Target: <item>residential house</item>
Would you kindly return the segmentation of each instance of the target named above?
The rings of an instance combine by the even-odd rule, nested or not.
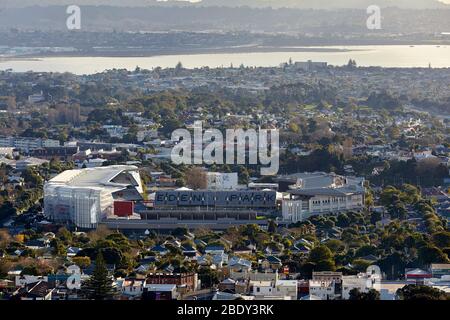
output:
[[[81,250],[81,248],[75,247],[70,246],[70,247],[67,248],[67,252],[66,255],[68,258],[72,258],[76,256]]]
[[[199,285],[198,281],[198,277],[197,273],[148,273],[146,280],[146,286],[150,284],[173,284],[178,287],[185,286],[188,291],[195,291]]]
[[[140,298],[142,295],[144,291],[145,281],[145,279],[140,279],[128,278],[126,279],[121,279],[121,281],[119,281],[120,285],[120,291],[122,295],[126,298],[131,299]]]
[[[177,291],[177,284],[155,284],[146,282],[145,284],[144,291],[142,295],[142,300],[176,300],[179,295]]]
[[[417,268],[413,269],[406,269],[405,272],[405,279],[410,282],[420,283],[424,283],[424,279],[428,279],[433,277],[431,272]]]
[[[185,245],[181,247],[182,252],[185,257],[190,258],[194,258],[200,255],[198,251],[193,246],[187,245]]]
[[[228,262],[228,255],[224,253],[220,254],[214,254],[212,257],[212,264],[219,268],[222,268],[224,264],[227,264]]]
[[[215,246],[208,245],[205,249],[205,253],[211,255],[223,255],[225,251],[225,248],[222,246]]]
[[[52,294],[55,288],[50,288],[48,282],[42,281],[38,281],[40,282],[30,283],[23,287],[18,289],[14,294],[14,298],[22,300],[52,300]]]
[[[273,270],[277,270],[281,268],[282,264],[281,259],[272,255],[269,255],[262,261],[261,266],[264,270],[268,270],[269,269]]]
[[[238,293],[232,293],[217,291],[219,292],[216,292],[212,299],[212,300],[225,301],[230,301],[239,299],[248,300],[255,300],[255,297],[243,295]]]
[[[244,270],[238,271],[230,270],[229,275],[230,278],[238,280],[264,281],[275,281],[279,279],[279,276],[278,271],[272,272],[260,272],[251,270],[251,271]]]
[[[156,245],[151,248],[148,250],[162,256],[168,253],[170,251],[163,245]]]
[[[28,249],[36,250],[40,250],[45,249],[49,247],[49,241],[46,239],[37,239],[35,240],[31,240],[26,242],[25,245]]]
[[[241,258],[237,257],[233,257],[229,260],[228,265],[228,269],[231,270],[236,271],[240,271],[245,270],[249,272],[252,270],[252,265],[251,261]]]
[[[226,292],[230,292],[234,293],[236,288],[236,281],[232,279],[228,278],[219,283],[218,287],[219,291]]]
[[[431,269],[432,277],[435,278],[441,278],[445,276],[450,276],[450,264],[431,264]]]

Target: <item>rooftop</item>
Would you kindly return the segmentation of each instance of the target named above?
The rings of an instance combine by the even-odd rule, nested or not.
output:
[[[136,171],[139,169],[135,166],[118,165],[114,166],[69,170],[65,171],[48,181],[48,185],[62,185],[70,187],[79,188],[107,187],[123,189],[134,182],[130,179],[128,182],[123,179],[114,179],[122,173],[129,171]],[[133,181],[139,185],[140,181]]]

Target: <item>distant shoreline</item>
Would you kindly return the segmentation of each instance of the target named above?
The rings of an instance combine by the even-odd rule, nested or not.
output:
[[[0,62],[13,61],[32,61],[47,58],[69,58],[92,57],[117,58],[130,58],[134,57],[139,58],[165,56],[188,55],[223,54],[282,53],[337,53],[369,51],[375,47],[392,46],[416,47],[423,46],[430,46],[443,47],[450,46],[450,43],[444,42],[428,43],[400,43],[378,44],[342,44],[299,46],[274,46],[246,45],[230,47],[194,48],[173,48],[157,49],[141,47],[122,47],[124,48],[102,47],[76,50],[72,51],[46,52],[35,52],[27,54],[13,55],[0,57]]]
[[[137,66],[146,69],[159,68],[173,68],[178,62],[182,62],[183,66],[188,69],[207,67],[218,68],[229,65],[239,66],[270,67],[278,66],[291,60],[295,62],[306,61],[326,62],[330,65],[339,66],[346,65],[350,59],[355,60],[360,67],[407,68],[450,68],[448,57],[450,53],[450,45],[375,45],[295,47],[256,46],[201,48],[189,48],[181,51],[176,49],[164,50],[148,50],[149,48],[136,47],[122,48],[102,47],[74,52],[74,51],[37,52],[22,50],[17,52],[28,52],[19,56],[3,56],[0,60],[0,70],[14,70],[14,72],[70,72],[76,74],[93,74],[112,69],[123,69],[132,70]]]
[[[142,58],[149,57],[184,55],[220,54],[248,53],[291,52],[315,52],[334,53],[343,52],[364,51],[355,49],[346,49],[332,48],[335,46],[325,47],[309,47],[305,46],[299,47],[278,47],[266,46],[262,47],[258,46],[242,46],[240,47],[214,48],[199,48],[191,50],[187,49],[183,50],[173,49],[175,50],[151,50],[144,48],[130,48],[107,50],[107,48],[96,50],[70,51],[60,52],[49,52],[25,54],[14,56],[10,56],[0,57],[0,62],[13,61],[37,61],[44,58],[68,58],[91,57],[119,58],[136,57]]]

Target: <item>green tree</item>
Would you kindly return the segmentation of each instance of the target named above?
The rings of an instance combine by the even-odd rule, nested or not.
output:
[[[49,243],[54,250],[55,255],[60,256],[65,255],[67,252],[66,247],[65,247],[63,242],[60,240],[56,238]]]
[[[73,257],[72,260],[72,262],[78,266],[83,269],[88,267],[91,263],[91,261],[89,257]]]
[[[201,282],[205,288],[209,288],[213,286],[214,285],[219,283],[219,275],[217,271],[211,269],[206,267],[201,267],[198,272],[198,276],[201,281]]]
[[[435,233],[432,236],[433,242],[440,248],[450,247],[450,232],[448,231],[443,231]]]
[[[348,227],[350,225],[351,221],[347,214],[343,213],[342,213],[338,215],[337,220],[337,226],[344,228],[344,227]]]
[[[370,216],[370,220],[371,224],[374,224],[374,226],[377,222],[382,220],[382,213],[379,211],[374,211],[372,212],[371,212]]]
[[[34,187],[41,186],[43,183],[43,179],[37,172],[30,168],[28,168],[24,171],[23,175],[24,181]]]
[[[113,282],[112,277],[110,276],[101,252],[99,252],[97,256],[95,261],[96,265],[92,276],[82,285],[82,291],[86,298],[93,300],[105,300],[112,299],[114,295]]]
[[[335,269],[335,263],[333,258],[333,254],[330,249],[326,246],[324,245],[320,245],[320,246],[313,248],[310,253],[309,258],[309,262],[313,263],[317,267],[313,270],[318,271],[334,271]]]
[[[277,225],[275,221],[271,219],[270,221],[269,219],[268,226],[268,232],[271,233],[275,233],[277,229]]]
[[[345,243],[344,244],[341,240],[335,239],[331,239],[326,242],[325,245],[335,254],[344,252],[346,248]]]
[[[419,259],[424,265],[434,263],[448,263],[449,261],[448,257],[438,248],[434,246],[430,245],[426,245],[418,249],[418,257]]]
[[[404,287],[396,291],[398,296],[401,300],[449,300],[449,296],[445,292],[435,288],[429,286],[421,285],[416,285],[412,284]]]
[[[0,219],[5,219],[15,215],[17,211],[17,209],[16,209],[11,201],[5,201],[0,207]]]
[[[380,294],[377,290],[373,289],[369,289],[368,292],[362,292],[357,288],[353,288],[349,293],[349,300],[358,300],[367,301],[380,300]]]
[[[180,227],[175,229],[170,233],[174,236],[177,237],[182,237],[188,234],[189,232],[190,231],[186,228],[184,227]]]

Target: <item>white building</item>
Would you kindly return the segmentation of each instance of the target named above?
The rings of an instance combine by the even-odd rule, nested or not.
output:
[[[50,163],[49,162],[48,160],[31,157],[28,157],[23,159],[17,160],[15,165],[17,170],[20,171],[24,171],[28,168],[40,166],[46,163]]]
[[[250,285],[251,294],[257,300],[265,299],[269,297],[272,298],[281,298],[287,300],[297,300],[298,288],[298,280],[277,280],[275,281],[250,281],[249,285]]]
[[[143,291],[145,284],[145,279],[118,279],[116,282],[118,287],[120,288],[121,294],[127,297],[132,298],[138,298],[142,296]]]
[[[93,159],[89,159],[82,162],[78,163],[78,167],[81,168],[86,167],[84,168],[89,168],[102,167],[105,162],[108,160],[99,158],[95,158]]]
[[[438,278],[425,279],[424,284],[440,290],[445,292],[448,294],[450,294],[450,275],[443,275],[442,277]]]
[[[7,156],[12,157],[13,155],[14,148],[10,147],[0,147],[0,156],[2,157]]]
[[[342,281],[342,299],[347,300],[350,298],[350,291],[354,289],[358,289],[361,293],[367,293],[370,289],[374,289],[380,292],[381,288],[381,279],[379,275],[373,274],[361,273],[355,276],[343,276]]]
[[[274,272],[265,272],[249,271],[244,269],[240,271],[230,270],[230,276],[232,279],[236,279],[240,280],[241,279],[255,281],[278,281],[279,277],[278,271]]]
[[[141,130],[137,132],[137,141],[141,142],[145,140],[146,139],[156,138],[158,137],[158,133],[157,129],[144,129],[146,130]]]
[[[26,137],[16,137],[10,136],[8,137],[0,137],[0,147],[9,147],[19,149],[23,151],[28,152],[32,150],[38,149],[46,147],[59,147],[61,143],[57,140]]]
[[[311,60],[309,60],[305,62],[295,62],[294,65],[297,69],[298,68],[305,70],[312,70],[316,69],[327,68],[328,63],[326,62],[315,62]]]
[[[40,93],[33,94],[28,96],[28,102],[32,104],[41,102],[45,101],[45,97],[43,91],[38,92]]]
[[[298,281],[296,280],[277,280],[275,284],[276,295],[286,296],[290,297],[290,300],[297,300],[298,292]]]
[[[250,291],[251,295],[257,297],[255,298],[267,296],[273,296],[274,294],[273,290],[274,292],[273,282],[271,281],[250,281],[249,285],[250,287]]]
[[[60,147],[60,142],[59,140],[49,139],[46,139],[42,140],[42,147],[47,148]]]
[[[105,167],[69,170],[62,173],[45,183],[44,190],[44,212],[46,216],[55,221],[64,222],[73,222],[77,227],[84,228],[96,228],[97,224],[105,217],[113,212],[114,195],[122,193],[124,190],[132,188],[142,194],[143,192],[141,179],[137,167],[133,166],[110,166]]]
[[[208,172],[207,175],[207,189],[210,190],[235,190],[238,186],[238,175],[236,172],[232,173],[224,173],[212,172]]]
[[[128,132],[128,128],[120,126],[121,125],[103,125],[103,127],[102,127],[108,134],[111,137],[122,139],[124,135],[126,135]]]
[[[316,215],[332,213],[338,213],[353,210],[360,210],[364,208],[364,199],[365,189],[363,185],[365,179],[361,178],[351,178],[330,174],[318,172],[319,173],[309,173],[299,174],[291,178],[293,183],[287,193],[282,202],[282,212],[283,220],[292,223],[305,220],[311,216]]]
[[[179,294],[177,290],[177,285],[173,284],[153,284],[145,283],[144,290],[144,292],[149,292],[162,293],[162,292],[166,293],[170,293],[171,297],[172,300],[176,300],[178,298]]]
[[[318,297],[322,300],[333,300],[340,296],[340,294],[337,289],[336,286],[336,282],[334,281],[326,281],[314,280],[310,280],[309,283],[309,294]]]
[[[251,190],[260,190],[258,191],[267,190],[272,190],[277,191],[279,186],[275,183],[258,183],[252,182],[248,184],[248,189]]]

